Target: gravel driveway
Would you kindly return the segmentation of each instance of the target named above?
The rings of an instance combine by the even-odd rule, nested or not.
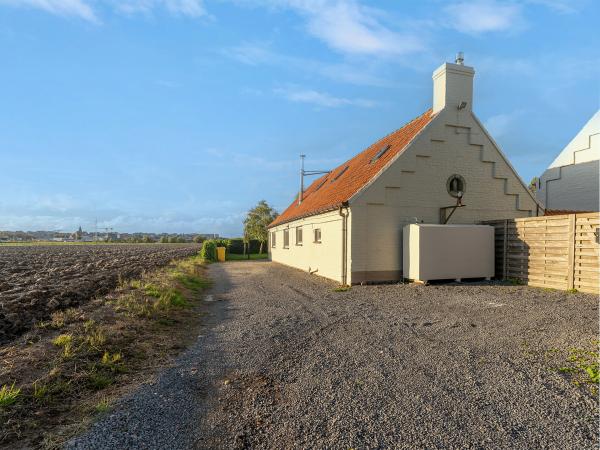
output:
[[[551,368],[559,366],[562,353],[547,350],[590,346],[598,332],[598,300],[593,296],[514,286],[464,284],[428,286],[410,285],[355,286],[349,292],[334,292],[334,283],[269,262],[230,262],[210,266],[215,283],[205,334],[156,381],[120,403],[87,434],[69,443],[68,448],[381,448],[597,448],[597,400],[586,387],[577,387]]]

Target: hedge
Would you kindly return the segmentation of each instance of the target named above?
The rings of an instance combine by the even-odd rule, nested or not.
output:
[[[202,247],[200,251],[200,255],[202,259],[209,261],[217,261],[217,252],[216,250],[217,246],[215,240],[208,240],[203,242]]]
[[[230,241],[230,245],[227,251],[232,254],[244,254],[244,242],[242,238],[234,238],[229,240]],[[249,253],[255,254],[259,252],[260,248],[260,241],[256,240],[250,240],[249,245]],[[263,246],[263,251],[267,250],[266,242]]]

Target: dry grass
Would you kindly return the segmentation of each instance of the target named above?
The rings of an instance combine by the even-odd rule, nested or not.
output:
[[[191,330],[200,326],[199,318],[202,314],[201,296],[209,284],[205,274],[205,268],[199,258],[194,257],[172,264],[161,270],[145,275],[139,280],[122,281],[118,289],[106,297],[95,300],[81,307],[58,312],[17,341],[0,348],[0,447],[23,446],[49,448],[58,448],[71,436],[83,430],[94,417],[107,411],[112,401],[146,381],[153,370],[168,363],[195,335]]]

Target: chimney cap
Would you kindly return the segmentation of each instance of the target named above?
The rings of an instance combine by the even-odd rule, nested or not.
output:
[[[464,53],[461,51],[456,54],[456,56],[455,63],[459,65],[464,65]]]

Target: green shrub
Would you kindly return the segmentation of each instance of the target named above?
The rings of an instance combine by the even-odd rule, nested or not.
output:
[[[217,247],[225,247],[228,251],[231,245],[231,241],[230,239],[226,239],[220,238],[221,239],[216,239],[214,240]]]
[[[217,249],[216,251],[217,246],[215,240],[207,240],[202,244],[202,248],[200,252],[201,258],[207,261],[217,261]]]

